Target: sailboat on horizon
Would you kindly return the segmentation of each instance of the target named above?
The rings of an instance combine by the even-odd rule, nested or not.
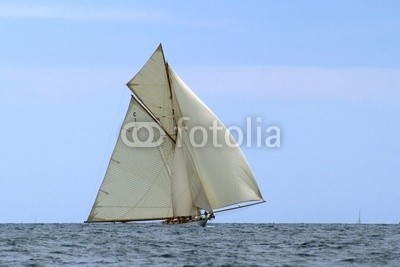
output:
[[[229,145],[225,141],[236,143],[223,124],[217,117],[194,93],[180,78],[166,61],[161,43],[141,70],[126,84],[133,94],[106,172],[86,223],[103,222],[126,222],[159,220],[166,224],[205,226],[207,222],[215,217],[214,213],[232,209],[240,208],[265,202],[252,172],[240,148]],[[197,130],[201,127],[208,129],[215,122],[221,130],[214,135],[219,146],[215,146],[213,142],[201,142],[205,132]]]

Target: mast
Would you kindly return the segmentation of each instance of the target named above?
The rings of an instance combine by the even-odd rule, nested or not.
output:
[[[177,138],[177,132],[178,130],[176,124],[176,119],[175,114],[174,103],[172,91],[170,79],[169,74],[169,66],[167,62],[165,61],[165,57],[164,59],[165,65],[167,76],[168,83],[169,87],[170,97],[172,105],[172,109],[173,123],[175,127],[175,135]],[[164,52],[163,55],[164,57]]]
[[[173,123],[175,127],[175,136],[177,132],[176,124],[176,121],[174,105],[173,93],[172,92],[171,83],[169,73],[169,65],[165,58],[165,55],[162,46],[161,42],[159,46],[160,47],[162,54],[165,67],[166,74],[167,78],[169,91],[170,95],[170,99],[172,104],[172,111]]]

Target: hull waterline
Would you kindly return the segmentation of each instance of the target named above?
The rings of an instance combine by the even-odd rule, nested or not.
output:
[[[208,219],[200,219],[202,220],[190,221],[182,223],[178,223],[172,224],[164,223],[163,221],[163,225],[172,226],[198,226],[205,227],[207,223]]]

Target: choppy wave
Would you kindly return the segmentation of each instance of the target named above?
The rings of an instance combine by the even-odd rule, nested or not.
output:
[[[223,265],[280,266],[284,265],[297,266],[320,265],[387,265],[400,266],[400,225],[359,225],[325,224],[213,224],[208,227],[180,227],[146,223],[144,224],[0,224],[0,265],[29,265],[33,266],[74,265],[98,265],[109,264],[118,266],[147,265],[179,266],[190,265],[198,266]]]

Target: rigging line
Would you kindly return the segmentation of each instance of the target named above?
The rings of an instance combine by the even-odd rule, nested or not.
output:
[[[167,76],[168,83],[170,95],[171,102],[172,104],[172,109],[174,115],[174,107],[173,109],[174,105],[173,100],[172,90],[169,74],[169,64],[165,61],[165,57],[164,59],[165,64],[165,68]]]
[[[224,209],[213,211],[214,213],[226,211],[237,209],[241,208],[255,205],[264,203],[266,202],[264,199],[263,201],[255,202],[257,203],[252,203],[245,205],[239,205],[235,207]]]
[[[94,210],[98,199],[100,194],[100,192],[106,192],[100,189],[102,188],[102,187],[105,182],[105,178],[104,176],[102,183],[101,183],[99,191],[98,191],[89,216],[90,218],[90,216]],[[122,103],[123,91],[122,92],[117,114],[116,115],[113,128],[115,128],[115,126],[118,114],[120,110],[121,104]],[[118,143],[119,137],[119,135],[118,134],[117,140],[111,155],[110,158],[109,165],[112,159],[114,158],[112,158],[116,150],[116,147]],[[126,113],[123,121],[125,121],[128,115],[128,113],[131,109],[132,105],[132,101],[130,101],[127,112]],[[111,137],[112,133],[112,131],[111,130],[109,140],[108,139],[107,151],[110,144]],[[106,152],[105,151],[103,158],[103,160],[101,166],[103,166]],[[108,166],[107,169],[104,175],[105,176],[106,176],[108,171]],[[121,126],[118,132],[119,133],[120,133],[122,126]],[[98,176],[100,176],[100,169],[99,172]]]
[[[172,90],[171,82],[169,74],[169,64],[166,62],[164,52],[161,45],[161,50],[164,62],[165,68],[168,84],[170,95],[171,102],[172,106],[172,112],[173,118],[172,116],[173,125],[175,130],[174,131],[175,135],[177,135],[177,131],[175,119],[175,115],[174,104]]]
[[[114,119],[113,126],[111,129],[107,142],[106,150],[104,151],[100,167],[98,171],[97,180],[99,180],[100,175],[101,171],[103,168],[107,152],[109,150],[111,142],[112,136],[115,131],[119,113],[120,113],[122,104],[122,101],[124,97],[124,92],[122,89],[119,102],[117,110],[116,108],[116,113]],[[117,139],[118,141],[118,138]]]

